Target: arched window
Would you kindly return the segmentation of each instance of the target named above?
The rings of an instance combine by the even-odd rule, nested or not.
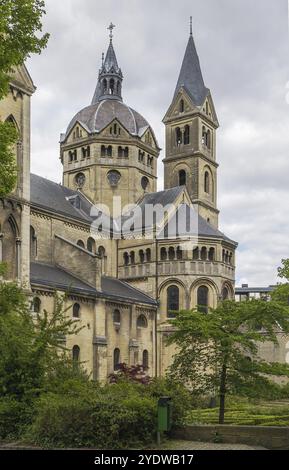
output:
[[[199,248],[197,247],[193,249],[193,260],[198,260],[199,258]]]
[[[103,83],[103,94],[106,94],[107,88],[107,81],[105,78],[102,83]]]
[[[186,125],[184,131],[184,144],[187,145],[190,143],[190,129],[189,125]]]
[[[182,260],[183,256],[183,252],[180,247],[177,247],[177,253],[176,251],[177,256],[177,260]]]
[[[205,286],[201,286],[198,288],[197,295],[197,307],[199,312],[208,313],[208,288]]]
[[[112,157],[112,147],[110,144],[107,148],[107,155],[108,157]]]
[[[207,132],[207,145],[208,149],[211,149],[211,132],[209,129]]]
[[[87,250],[91,252],[91,253],[95,253],[95,248],[96,250],[95,244],[95,240],[93,238],[89,237],[87,241]]]
[[[114,350],[113,359],[113,365],[114,371],[118,370],[120,367],[120,350],[119,348],[115,348]]]
[[[120,95],[120,83],[121,82],[117,81],[117,95]]]
[[[169,256],[169,260],[174,260],[175,258],[175,251],[174,247],[169,247],[169,253],[168,251]]]
[[[151,262],[151,250],[152,249],[148,248],[146,250],[146,260],[147,262]]]
[[[184,101],[182,98],[180,101],[179,107],[179,111],[180,113],[184,112]]]
[[[131,264],[135,264],[135,252],[133,251],[131,252],[130,253],[130,258]]]
[[[180,170],[179,173],[179,186],[185,186],[186,184],[186,171],[184,170]]]
[[[210,176],[208,171],[206,171],[204,175],[204,190],[208,195],[210,192]]]
[[[118,149],[118,158],[122,158],[123,154],[123,150],[121,146],[119,146]]]
[[[74,363],[78,363],[80,359],[80,349],[78,345],[74,345],[76,346],[73,346],[72,351],[72,358]]]
[[[145,255],[143,250],[141,250],[140,249],[139,254],[140,263],[144,263],[145,259]]]
[[[128,158],[129,154],[129,148],[127,147],[125,147],[124,152],[124,157],[127,158]]]
[[[109,94],[112,94],[110,95],[114,94],[114,79],[110,79],[109,84]]]
[[[125,266],[129,265],[129,256],[127,252],[126,251],[123,255],[124,263],[124,265],[127,265]]]
[[[85,245],[83,241],[82,240],[78,240],[77,243],[78,246],[84,249],[85,249]]]
[[[167,288],[167,317],[170,318],[174,318],[175,316],[175,312],[179,312],[179,289],[177,286],[173,285]]]
[[[228,300],[229,296],[229,292],[227,287],[223,287],[222,292],[222,299],[223,301]]]
[[[116,324],[120,324],[121,318],[120,311],[117,309],[115,309],[113,313],[113,322]]]
[[[41,300],[37,297],[35,297],[32,302],[32,311],[35,313],[40,313],[41,307]]]
[[[149,179],[145,176],[144,175],[141,179],[141,185],[143,190],[146,190],[149,184]]]
[[[145,350],[143,352],[143,362],[142,360],[143,364],[142,363],[144,370],[147,370],[149,367],[149,357],[148,352],[149,351]]]
[[[138,316],[137,321],[137,328],[147,328],[148,324],[147,322],[147,318],[142,314]]]
[[[161,250],[160,254],[161,260],[162,261],[166,261],[167,259],[167,251],[165,247],[162,247]]]
[[[80,305],[78,303],[74,303],[73,307],[73,311],[72,314],[73,318],[80,318]]]
[[[215,250],[214,248],[210,248],[209,251],[209,259],[210,261],[214,261],[215,257]]]
[[[30,227],[30,256],[32,260],[36,260],[35,259],[37,256],[37,239],[36,235],[35,230],[31,225]]]
[[[106,252],[104,247],[103,246],[99,246],[98,251],[98,253],[101,258],[105,257]]]
[[[201,259],[202,261],[206,261],[207,259],[207,249],[206,247],[202,247],[201,252]]]
[[[182,141],[182,133],[180,128],[178,126],[175,131],[176,137],[176,145],[179,147],[181,145]]]
[[[106,155],[106,149],[104,145],[102,145],[101,148],[101,157],[105,157]]]

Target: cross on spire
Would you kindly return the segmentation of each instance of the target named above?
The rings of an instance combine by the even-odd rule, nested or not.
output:
[[[192,36],[192,16],[190,16],[190,36]]]
[[[111,22],[108,28],[107,28],[110,32],[109,36],[110,40],[111,41],[112,41],[113,35],[113,30],[115,27],[115,25]]]

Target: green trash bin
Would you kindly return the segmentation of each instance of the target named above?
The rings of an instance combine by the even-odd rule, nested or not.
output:
[[[158,432],[170,431],[172,426],[172,408],[171,397],[161,397],[158,401]]]

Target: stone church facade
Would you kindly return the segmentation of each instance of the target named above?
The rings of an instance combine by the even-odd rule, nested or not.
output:
[[[173,99],[163,120],[166,134],[164,166],[164,190],[157,192],[157,162],[161,151],[152,127],[142,115],[124,103],[122,97],[123,76],[114,51],[111,29],[109,45],[101,66],[92,102],[74,116],[60,140],[60,156],[63,167],[63,185],[30,173],[30,99],[36,88],[24,65],[15,71],[11,81],[9,94],[0,104],[0,118],[14,123],[20,138],[15,151],[19,170],[17,186],[12,194],[0,202],[0,260],[7,262],[7,280],[17,280],[31,298],[31,312],[53,311],[54,292],[67,293],[68,314],[75,318],[83,328],[76,336],[67,338],[67,345],[74,359],[82,362],[94,379],[105,380],[120,362],[144,365],[150,375],[163,375],[171,362],[174,347],[166,347],[165,340],[172,330],[168,320],[178,310],[198,307],[205,312],[223,298],[234,298],[235,258],[236,243],[224,235],[218,228],[216,134],[219,125],[210,90],[205,86],[192,33],[189,38]],[[172,235],[169,228],[178,226]]]

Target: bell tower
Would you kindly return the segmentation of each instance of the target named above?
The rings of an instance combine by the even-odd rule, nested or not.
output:
[[[164,161],[164,184],[166,189],[178,186],[186,186],[193,203],[198,207],[199,214],[213,226],[218,227],[217,190],[217,171],[218,165],[216,161],[216,131],[219,125],[210,90],[205,86],[192,32],[192,21],[191,21],[189,38],[175,91],[172,102],[163,120],[166,128],[166,152]]]

